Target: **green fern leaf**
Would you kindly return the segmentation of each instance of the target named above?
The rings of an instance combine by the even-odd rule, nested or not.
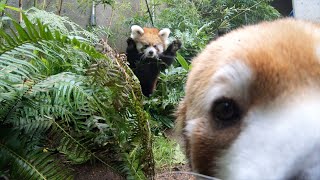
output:
[[[55,163],[54,162],[52,157],[50,153],[46,152],[38,151],[29,152],[26,157],[15,152],[15,151],[4,144],[0,143],[0,152],[5,154],[12,159],[13,164],[12,164],[15,168],[15,172],[14,170],[13,175],[15,178],[22,179],[36,179],[34,180],[41,179],[47,180],[52,179],[72,179],[72,177],[65,169],[59,168],[57,164]]]
[[[0,88],[0,101],[4,108],[0,110],[0,127],[8,125],[21,134],[31,137],[38,138],[38,141],[29,140],[35,144],[28,146],[32,150],[39,144],[44,145],[40,140],[47,140],[39,135],[49,131],[48,139],[53,142],[48,144],[56,149],[69,160],[80,163],[88,160],[95,159],[117,172],[117,168],[112,168],[102,157],[110,152],[118,155],[116,164],[121,168],[123,173],[127,174],[128,178],[133,177],[137,179],[145,178],[143,172],[152,177],[153,161],[152,157],[150,128],[148,124],[148,117],[142,106],[142,98],[140,85],[131,70],[125,63],[114,58],[107,58],[104,54],[97,52],[91,44],[74,33],[62,32],[45,24],[38,19],[29,22],[28,17],[24,16],[24,25],[14,22],[14,29],[9,33],[0,29],[0,37],[4,42],[0,47],[0,84],[4,84]],[[15,164],[20,176],[27,176],[31,179],[38,178],[38,173],[27,164],[36,164],[43,176],[64,179],[59,176],[59,171],[52,170],[53,159],[40,153],[20,155],[25,159],[17,158],[14,153],[19,154],[14,151],[10,155],[19,159]],[[87,72],[86,68],[96,62],[97,66],[91,66]],[[6,142],[5,138],[0,140]]]

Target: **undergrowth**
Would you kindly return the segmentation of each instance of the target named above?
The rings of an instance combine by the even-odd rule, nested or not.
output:
[[[127,179],[145,179],[154,175],[153,169],[152,137],[148,120],[150,115],[143,109],[141,89],[137,80],[128,66],[120,59],[108,56],[98,51],[94,47],[96,37],[93,33],[87,32],[68,20],[40,10],[32,9],[23,14],[23,23],[21,24],[8,17],[12,25],[7,31],[0,29],[0,101],[1,105],[0,114],[0,173],[12,179],[72,179],[72,171],[68,168],[74,164],[81,164],[89,161],[101,163]],[[16,10],[16,8],[4,5],[4,7]],[[71,30],[67,26],[74,26]]]
[[[185,165],[187,162],[184,152],[182,150],[180,145],[174,140],[161,136],[157,136],[155,139],[153,146],[154,157],[155,161],[155,165],[156,171],[160,172],[164,170],[169,171],[173,169],[175,167],[181,165]]]

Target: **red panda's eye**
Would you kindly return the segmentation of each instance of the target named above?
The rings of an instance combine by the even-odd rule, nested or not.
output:
[[[213,118],[219,127],[221,127],[221,128],[230,126],[235,123],[239,121],[241,119],[242,113],[241,109],[237,102],[235,100],[227,98],[223,98],[216,100],[213,104],[211,110],[211,114]]]

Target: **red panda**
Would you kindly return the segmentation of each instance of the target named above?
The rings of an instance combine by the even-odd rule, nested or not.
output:
[[[130,37],[135,41],[136,45],[136,47],[139,53],[143,53],[143,57],[141,58],[147,57],[152,58],[156,57],[165,50],[168,42],[168,38],[170,34],[170,30],[167,28],[165,28],[159,31],[157,28],[141,28],[141,27],[137,25],[133,25],[131,28],[131,35]]]
[[[194,172],[226,180],[245,180],[270,179],[274,180],[305,179],[320,179],[320,47],[320,26],[314,23],[292,19],[281,19],[271,22],[266,22],[237,29],[213,41],[200,53],[192,61],[192,68],[188,75],[185,91],[185,97],[180,103],[177,113],[177,129],[180,129],[185,141],[186,153]]]
[[[178,39],[174,41],[167,47],[170,30],[166,28],[159,30],[156,28],[142,28],[136,24],[131,27],[131,33],[130,38],[127,39],[127,45],[126,53],[129,66],[133,71],[139,80],[142,89],[142,93],[146,96],[150,96],[153,92],[156,86],[156,83],[160,72],[172,64],[176,56],[176,52],[181,48],[181,43]]]

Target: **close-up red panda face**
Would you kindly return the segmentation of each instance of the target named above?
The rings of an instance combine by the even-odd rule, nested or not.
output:
[[[187,156],[194,172],[226,180],[246,180],[269,179],[273,180],[292,179],[320,179],[320,25],[300,20],[288,19],[281,19],[271,22],[266,22],[237,29],[223,36],[212,42],[192,60],[192,68],[188,75],[185,91],[185,98],[180,102],[177,112],[177,129],[183,134]]]
[[[141,27],[137,25],[133,25],[131,28],[131,35],[130,37],[135,41],[137,49],[139,53],[144,53],[143,58],[157,58],[159,54],[161,54],[166,49],[167,45],[168,38],[170,34],[170,30],[167,28],[165,28],[159,31],[157,28],[141,28]]]

